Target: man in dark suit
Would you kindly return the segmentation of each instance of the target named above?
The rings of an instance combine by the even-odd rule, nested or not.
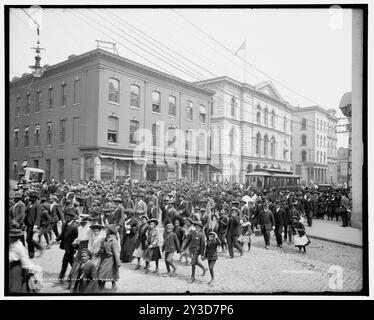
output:
[[[24,202],[22,201],[22,197],[21,193],[17,192],[14,196],[14,203],[15,203],[10,209],[10,228],[15,228],[20,229],[24,231],[24,222],[26,206]],[[25,247],[25,239],[24,235],[19,238]]]
[[[240,251],[240,255],[243,255],[243,249],[241,245],[239,244],[238,239],[241,233],[241,229],[239,216],[238,215],[240,212],[238,208],[232,206],[231,210],[231,214],[228,223],[227,239],[228,243],[228,248],[230,256],[230,258],[234,258],[234,254],[233,247],[234,247]]]
[[[285,222],[284,220],[285,214],[285,210],[282,208],[279,200],[277,200],[276,199],[273,213],[274,215],[275,227],[274,231],[276,239],[277,244],[281,249],[283,244],[282,239],[282,231],[284,227]]]
[[[312,227],[313,216],[317,210],[315,200],[311,195],[310,193],[307,193],[306,205],[305,208],[306,208],[307,222],[309,227]]]
[[[181,215],[184,217],[189,217],[190,214],[189,209],[189,205],[187,200],[186,200],[184,195],[180,195],[180,201],[179,210],[181,210]]]
[[[24,222],[26,227],[26,240],[28,247],[28,251],[30,259],[34,258],[35,254],[35,243],[33,239],[34,232],[40,228],[40,221],[43,208],[42,207],[38,200],[39,199],[39,195],[37,191],[30,191],[29,198],[29,204],[26,210]]]
[[[258,224],[258,228],[259,226],[264,237],[265,245],[265,249],[269,250],[270,242],[270,231],[275,228],[275,221],[273,213],[269,210],[268,206],[267,202],[264,206],[264,211],[260,214]]]
[[[56,239],[59,237],[58,226],[57,228],[57,223],[64,220],[64,217],[62,209],[59,203],[57,202],[58,200],[57,196],[53,195],[50,195],[49,198],[50,207],[49,208],[49,214],[51,218],[51,228],[55,235]]]
[[[59,276],[59,283],[63,283],[63,280],[69,263],[72,267],[75,252],[75,248],[73,245],[74,240],[78,237],[78,224],[75,220],[76,215],[74,209],[75,208],[70,208],[65,214],[65,221],[62,227],[61,233],[57,239],[57,241],[61,241],[60,245],[60,249],[65,250],[65,252],[63,257],[61,270]]]

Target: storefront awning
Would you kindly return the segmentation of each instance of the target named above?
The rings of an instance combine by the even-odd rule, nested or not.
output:
[[[122,156],[113,156],[115,155],[105,156],[101,155],[100,158],[105,159],[117,160],[130,161],[144,161],[147,159],[143,158],[126,157]]]
[[[208,164],[209,169],[211,173],[216,172],[222,173],[222,170],[214,166],[215,165]]]

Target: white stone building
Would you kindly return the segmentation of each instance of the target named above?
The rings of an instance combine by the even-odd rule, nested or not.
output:
[[[245,174],[256,169],[265,168],[270,168],[286,170],[291,170],[291,116],[293,108],[285,101],[284,101],[275,87],[270,81],[253,86],[246,83],[242,83],[225,76],[195,83],[215,92],[213,105],[211,109],[211,164],[223,171],[216,179],[231,182],[245,182]]]

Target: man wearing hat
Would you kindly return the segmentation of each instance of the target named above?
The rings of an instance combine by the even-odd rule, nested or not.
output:
[[[22,197],[21,193],[17,192],[14,195],[14,200],[15,204],[12,207],[10,213],[10,217],[11,225],[15,228],[22,229],[23,227],[26,207],[23,201],[22,202]],[[24,243],[24,237],[20,240]]]
[[[164,222],[164,226],[165,226],[170,223],[172,223],[174,217],[178,215],[178,212],[175,207],[175,201],[173,200],[169,200],[168,203],[166,218]]]
[[[114,211],[114,215],[113,224],[118,228],[118,232],[121,240],[122,240],[124,227],[125,221],[126,220],[125,209],[123,205],[122,204],[122,199],[120,196],[116,196],[114,199],[115,208]]]
[[[232,207],[231,210],[231,214],[229,218],[228,225],[227,234],[228,248],[230,256],[230,258],[234,258],[234,253],[233,248],[235,247],[240,253],[240,255],[243,255],[243,249],[241,245],[239,244],[238,239],[241,233],[240,218],[239,219],[240,210],[236,207]],[[236,202],[238,201],[234,201],[231,203]]]
[[[189,251],[192,256],[191,264],[192,268],[191,280],[190,283],[193,283],[195,280],[195,276],[196,264],[203,270],[202,276],[204,276],[207,270],[198,259],[200,255],[204,257],[205,251],[205,236],[202,230],[204,225],[199,221],[194,221],[195,230],[188,234],[186,241],[183,244],[181,251],[182,251],[189,247]]]
[[[259,226],[264,237],[265,245],[265,249],[269,250],[270,242],[270,231],[274,229],[275,227],[275,221],[274,216],[272,212],[268,207],[268,206],[267,202],[264,206],[264,211],[260,214],[258,224],[258,228]]]
[[[123,205],[125,209],[134,209],[135,207],[134,201],[131,199],[129,191],[125,189],[123,193],[122,194],[122,199]]]
[[[147,209],[147,215],[149,219],[156,218],[154,219],[158,219],[159,218],[158,209],[154,203],[153,201],[149,201]]]
[[[28,246],[28,251],[30,259],[34,258],[35,254],[35,244],[33,240],[33,236],[35,231],[40,228],[40,221],[43,209],[41,205],[38,200],[39,198],[39,193],[36,191],[31,191],[29,194],[29,203],[26,209],[24,222],[26,227],[26,235],[27,233],[26,239]]]
[[[138,200],[137,201],[135,205],[135,212],[138,218],[143,215],[146,215],[147,213],[147,206],[143,199],[144,199],[144,195],[143,193],[139,193],[137,197]]]
[[[74,240],[78,237],[78,224],[75,220],[76,215],[74,209],[75,208],[71,208],[65,212],[65,221],[62,227],[61,233],[57,239],[57,241],[61,241],[60,245],[60,249],[65,251],[62,262],[61,270],[59,274],[59,284],[63,283],[63,279],[67,270],[68,264],[73,265],[75,250],[75,248],[73,244]]]
[[[179,197],[180,201],[179,210],[181,211],[181,215],[184,217],[188,217],[190,214],[189,205],[185,198],[185,197],[182,193]]]
[[[49,198],[50,207],[49,208],[49,214],[51,218],[52,231],[53,231],[57,239],[59,235],[57,224],[60,220],[61,221],[63,222],[64,218],[63,212],[61,207],[59,203],[58,204],[58,199],[56,195],[50,195]]]

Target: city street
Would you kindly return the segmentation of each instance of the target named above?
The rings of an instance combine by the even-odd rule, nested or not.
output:
[[[362,249],[316,239],[311,239],[312,243],[307,248],[307,254],[298,253],[298,249],[285,243],[283,253],[275,244],[275,239],[272,234],[270,250],[264,250],[263,237],[253,237],[254,241],[250,253],[246,252],[241,258],[237,251],[234,259],[229,259],[228,254],[220,254],[215,267],[216,283],[212,286],[207,285],[210,279],[209,271],[201,278],[201,270],[197,266],[196,275],[196,281],[193,285],[186,282],[190,279],[191,267],[181,265],[177,262],[177,274],[172,277],[162,277],[166,270],[164,261],[160,259],[160,272],[156,274],[152,273],[144,274],[142,269],[134,270],[136,259],[132,263],[122,264],[120,271],[120,278],[117,293],[141,293],[145,294],[162,293],[256,293],[301,292],[319,292],[330,291],[349,292],[360,291],[362,284]],[[40,293],[69,293],[65,286],[53,286],[60,268],[63,254],[58,245],[54,245],[40,257],[33,261],[43,267],[44,273],[44,287]],[[342,268],[343,281],[341,290],[337,287],[329,286],[331,275],[338,267]],[[151,263],[151,269],[154,270],[154,263]],[[178,260],[179,255],[175,255]]]

